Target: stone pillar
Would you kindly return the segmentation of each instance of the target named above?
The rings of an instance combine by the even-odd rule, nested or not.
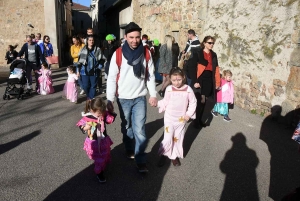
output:
[[[58,36],[58,32],[57,28],[58,26],[58,22],[62,20],[59,17],[60,13],[61,13],[59,8],[58,10],[58,1],[56,0],[44,0],[44,7],[45,27],[45,33],[43,33],[43,35],[47,35],[49,36],[51,40],[51,45],[52,43],[53,47],[54,54],[59,56],[59,63],[61,63],[59,39]],[[52,67],[58,67],[57,65],[53,65]]]

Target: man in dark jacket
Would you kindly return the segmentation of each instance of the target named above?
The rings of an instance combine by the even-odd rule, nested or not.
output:
[[[32,37],[29,35],[27,35],[26,38],[27,43],[24,44],[18,54],[17,60],[18,59],[25,54],[26,64],[26,76],[28,80],[27,89],[32,89],[32,84],[31,71],[33,70],[35,71],[36,87],[36,91],[38,87],[38,75],[37,71],[41,68],[40,67],[41,62],[45,62],[45,58],[42,53],[40,47],[36,43],[32,42]]]
[[[185,56],[185,54],[189,52],[193,48],[200,47],[200,43],[201,44],[194,30],[190,29],[189,31],[188,29],[188,39],[187,44],[184,50],[182,51],[180,56],[179,58],[180,60],[181,56]]]

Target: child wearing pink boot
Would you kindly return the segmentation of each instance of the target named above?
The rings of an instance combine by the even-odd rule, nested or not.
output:
[[[195,112],[197,104],[197,101],[193,91],[188,85],[184,84],[186,79],[184,72],[178,67],[174,67],[170,72],[170,79],[172,84],[166,88],[164,98],[158,102],[159,112],[165,111],[164,120],[164,138],[160,146],[159,150],[159,154],[161,157],[159,161],[158,166],[163,166],[167,157],[172,160],[173,166],[180,166],[181,164],[179,158],[183,158],[183,146],[182,146],[186,128],[186,122],[190,120],[195,118]]]
[[[64,86],[63,92],[64,90],[64,94],[63,98],[70,100],[70,102],[77,103],[77,99],[78,93],[77,91],[76,80],[78,80],[78,76],[75,74],[76,70],[75,66],[72,65],[67,67],[68,78]]]

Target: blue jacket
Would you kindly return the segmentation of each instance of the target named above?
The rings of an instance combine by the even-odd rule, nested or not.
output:
[[[53,51],[53,47],[51,43],[48,43],[47,45],[49,49],[50,50],[45,49],[44,44],[43,42],[39,44],[42,54],[45,55],[44,52],[45,51],[46,51],[46,55],[48,56],[52,56],[54,52]]]

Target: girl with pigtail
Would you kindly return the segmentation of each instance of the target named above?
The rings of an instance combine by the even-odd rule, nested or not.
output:
[[[106,129],[106,124],[110,124],[114,121],[116,114],[112,114],[106,111],[106,105],[102,98],[96,98],[91,100],[87,100],[86,105],[85,111],[84,111],[82,119],[76,124],[84,134],[88,134],[85,140],[83,149],[85,150],[87,154],[90,159],[94,160],[94,166],[95,164],[94,170],[100,183],[107,182],[104,175],[104,171],[107,165],[110,161],[111,157],[110,153],[111,149],[110,147],[113,143],[111,139],[107,134]]]

